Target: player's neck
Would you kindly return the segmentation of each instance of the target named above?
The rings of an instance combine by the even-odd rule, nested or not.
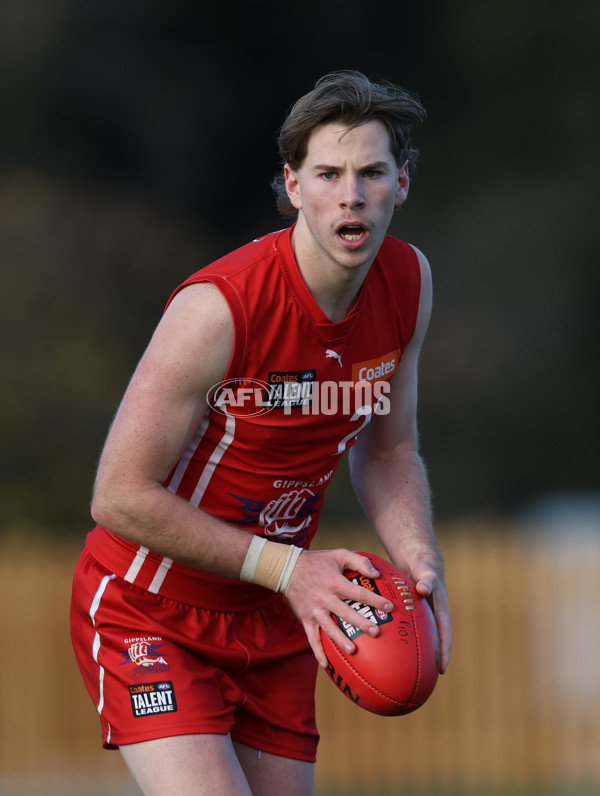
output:
[[[315,268],[311,268],[309,264],[298,263],[299,270],[313,298],[330,321],[335,322],[343,320],[354,306],[364,279],[363,275],[356,272],[346,273],[343,281],[332,276],[329,272]]]
[[[318,250],[303,247],[301,242],[292,235],[292,246],[298,267],[305,283],[314,299],[326,316],[333,322],[341,321],[346,317],[356,302],[370,264],[366,264],[359,267],[349,268],[342,265],[321,254]]]
[[[344,320],[347,316],[356,302],[360,288],[347,296],[341,297],[338,295],[328,295],[326,291],[320,291],[317,296],[312,290],[313,296],[326,316],[334,323]]]

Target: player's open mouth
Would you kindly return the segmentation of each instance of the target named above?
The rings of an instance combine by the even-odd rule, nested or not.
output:
[[[338,235],[348,242],[355,242],[361,240],[365,235],[366,231],[364,227],[360,225],[344,225],[338,231]]]

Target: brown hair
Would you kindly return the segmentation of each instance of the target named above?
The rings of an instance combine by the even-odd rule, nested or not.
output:
[[[309,138],[314,128],[320,125],[339,121],[351,129],[372,120],[380,120],[389,132],[391,151],[399,166],[408,161],[409,173],[413,173],[419,151],[411,146],[411,131],[424,120],[426,113],[418,97],[387,81],[372,81],[359,71],[344,70],[328,74],[318,80],[314,88],[295,103],[280,130],[277,139],[281,160],[295,170],[300,167],[306,155]],[[284,175],[280,171],[273,180],[272,187],[276,195],[278,210],[284,215],[296,215],[297,211],[292,205],[286,193]]]

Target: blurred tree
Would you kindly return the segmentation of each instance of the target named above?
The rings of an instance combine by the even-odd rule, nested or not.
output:
[[[3,446],[0,528],[28,520],[60,528],[84,524],[96,457],[120,395],[173,286],[190,272],[255,235],[284,224],[274,210],[268,182],[279,164],[273,139],[290,103],[328,69],[355,68],[396,81],[421,94],[430,116],[417,138],[423,155],[409,201],[395,221],[393,231],[420,246],[431,259],[435,281],[435,311],[422,362],[421,426],[423,447],[432,474],[438,514],[511,509],[536,491],[598,487],[599,326],[596,309],[600,294],[595,214],[598,123],[597,83],[600,6],[595,0],[478,3],[473,0],[437,0],[426,4],[347,1],[343,7],[308,0],[299,7],[268,3],[231,9],[176,0],[124,0],[102,4],[5,0],[0,9],[0,84],[3,120],[0,136],[0,297],[5,383],[0,421]],[[360,515],[343,472],[332,488],[329,516],[348,520]]]
[[[0,183],[0,244],[3,258],[0,276],[0,318],[3,345],[2,368],[6,378],[0,396],[0,414],[3,453],[0,476],[0,529],[26,518],[35,523],[63,527],[87,521],[88,505],[96,459],[122,392],[172,289],[201,263],[214,258],[210,234],[201,233],[196,222],[118,190],[85,189],[25,170],[14,172]]]

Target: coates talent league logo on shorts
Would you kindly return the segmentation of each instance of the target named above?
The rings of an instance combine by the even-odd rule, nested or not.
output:
[[[138,717],[175,712],[178,710],[172,681],[163,681],[152,683],[142,683],[129,686],[130,695],[133,717]]]

